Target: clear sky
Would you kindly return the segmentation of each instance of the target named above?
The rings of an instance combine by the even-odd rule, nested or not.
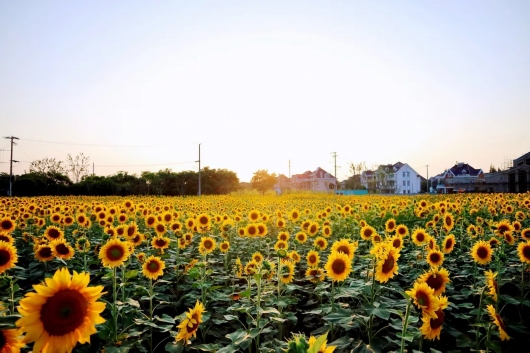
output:
[[[13,158],[27,162],[45,157],[66,158],[67,153],[85,152],[96,164],[96,174],[107,175],[123,169],[132,173],[169,167],[176,171],[197,168],[197,164],[145,165],[196,161],[198,143],[202,143],[203,166],[235,170],[242,181],[249,181],[254,171],[261,169],[287,174],[290,159],[293,174],[321,167],[333,173],[332,152],[338,152],[339,180],[347,176],[349,162],[364,161],[368,164],[406,162],[425,176],[426,163],[431,176],[461,160],[478,168],[489,169],[490,163],[500,166],[505,156],[513,159],[530,150],[530,0],[513,1],[129,1],[0,1],[0,123],[2,134],[21,137]],[[50,141],[107,146],[83,146],[40,143],[26,140]],[[29,163],[21,163],[14,168],[17,174],[27,169]],[[7,149],[8,140],[0,140],[0,148]],[[10,158],[6,152],[1,152],[2,163]],[[8,172],[8,164],[2,164],[0,171]],[[144,147],[107,147],[111,145]]]

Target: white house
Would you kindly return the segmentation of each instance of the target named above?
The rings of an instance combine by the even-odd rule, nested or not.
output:
[[[421,192],[421,181],[422,177],[411,167],[406,163],[404,164],[399,162],[394,165],[396,184],[396,193],[401,194],[412,194]]]
[[[369,190],[373,191],[377,190],[381,193],[389,194],[413,194],[421,192],[421,182],[422,178],[415,170],[405,163],[398,162],[394,164],[380,165],[378,169],[374,171],[366,171],[361,174],[361,184]]]

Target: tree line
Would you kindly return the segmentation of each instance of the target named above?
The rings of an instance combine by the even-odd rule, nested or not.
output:
[[[84,195],[103,196],[118,195],[122,196],[133,195],[160,195],[177,196],[198,195],[198,172],[190,171],[174,172],[170,169],[166,169],[155,172],[144,171],[139,175],[121,171],[109,176],[98,176],[89,174],[89,159],[81,154],[75,157],[69,155],[66,163],[48,158],[32,162],[28,171],[13,177],[13,196],[73,195]],[[239,189],[239,179],[235,172],[224,169],[213,169],[206,167],[201,170],[201,194],[227,194]],[[0,189],[2,195],[7,195],[9,188],[9,174],[0,172]]]

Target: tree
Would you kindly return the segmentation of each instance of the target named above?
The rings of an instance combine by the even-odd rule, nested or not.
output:
[[[346,189],[350,189],[357,190],[362,189],[364,188],[361,183],[361,176],[362,172],[367,170],[366,163],[367,162],[362,162],[355,164],[357,163],[350,162],[349,169],[352,176],[346,181],[346,186],[345,184]]]
[[[263,193],[268,190],[270,190],[277,181],[277,177],[275,173],[269,174],[267,170],[259,170],[255,172],[251,180],[252,187]]]
[[[490,166],[490,168],[489,172],[491,173],[495,173],[501,170],[499,169],[498,171],[493,165],[492,163]]]
[[[66,169],[64,166],[62,161],[58,161],[54,158],[45,158],[41,160],[36,160],[32,162],[29,167],[29,172],[38,174],[43,175],[66,174]]]
[[[89,171],[89,164],[90,158],[86,156],[82,153],[78,154],[74,159],[71,154],[67,154],[67,171],[71,176],[71,178],[75,184],[81,181],[84,176],[88,175]]]

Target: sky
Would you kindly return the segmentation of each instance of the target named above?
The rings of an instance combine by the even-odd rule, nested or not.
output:
[[[530,1],[514,1],[188,1],[0,1],[0,117],[1,135],[20,137],[14,152],[14,174],[24,173],[31,161],[48,157],[65,161],[67,154],[83,153],[92,159],[96,175],[110,175],[118,171],[197,170],[198,148],[200,142],[202,166],[234,170],[242,181],[249,181],[258,168],[285,174],[301,173],[320,167],[334,174],[333,152],[337,153],[337,175],[340,180],[350,176],[349,163],[366,162],[367,166],[400,162],[407,163],[424,176],[439,173],[460,161],[488,171],[490,164],[501,166],[506,158],[513,159],[530,150]],[[9,153],[0,151],[0,172],[8,172]],[[0,149],[9,150],[9,141],[1,139]]]

